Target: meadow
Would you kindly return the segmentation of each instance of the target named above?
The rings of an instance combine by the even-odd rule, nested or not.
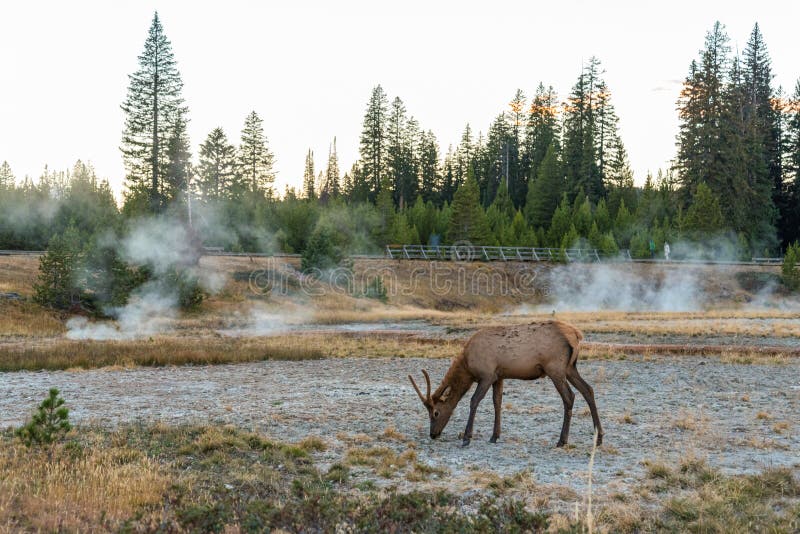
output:
[[[0,256],[0,292],[17,293],[23,298],[0,300],[0,383],[5,394],[0,406],[0,531],[254,532],[272,528],[290,531],[607,531],[792,532],[800,526],[799,440],[794,416],[800,409],[796,380],[800,366],[800,316],[791,297],[748,282],[773,276],[769,267],[694,267],[690,286],[703,300],[668,309],[570,309],[552,289],[558,267],[537,266],[534,287],[518,285],[522,265],[463,265],[466,278],[488,272],[501,289],[479,282],[477,291],[440,291],[430,281],[431,265],[356,260],[354,280],[384,273],[387,295],[372,299],[332,284],[326,288],[296,277],[291,258],[264,266],[257,257],[203,257],[202,264],[225,281],[196,311],[172,315],[123,329],[109,321],[46,310],[30,301],[38,261],[36,257]],[[483,326],[524,323],[554,317],[574,323],[584,332],[581,373],[594,386],[606,432],[605,444],[594,449],[587,407],[577,400],[570,446],[555,449],[562,403],[549,381],[507,382],[504,400],[504,433],[497,445],[489,444],[491,406],[480,406],[473,443],[463,450],[458,439],[469,403],[462,402],[440,441],[427,438],[427,416],[406,377],[426,367],[437,381],[472,332]],[[59,387],[75,427],[55,445],[27,448],[11,432],[26,421],[49,387]],[[623,265],[620,279],[634,276],[682,295],[680,284],[661,284],[673,267]],[[580,286],[571,289],[570,298],[592,289],[600,275]],[[261,283],[264,271],[272,274],[268,286]]]

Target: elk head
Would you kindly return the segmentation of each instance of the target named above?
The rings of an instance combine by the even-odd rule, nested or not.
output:
[[[428,411],[430,422],[430,437],[435,440],[442,432],[449,420],[455,407],[455,403],[447,403],[451,395],[452,387],[448,385],[440,394],[431,396],[431,385],[430,378],[426,370],[422,370],[427,386],[426,396],[424,396],[412,377],[407,375],[422,402]]]

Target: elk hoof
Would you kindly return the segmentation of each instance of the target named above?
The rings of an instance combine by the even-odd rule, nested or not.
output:
[[[464,438],[462,442],[462,447],[465,447],[469,445],[470,443],[470,439],[468,438]]]
[[[602,434],[598,434],[597,439],[597,446],[601,446],[603,441],[603,436]]]
[[[559,440],[556,445],[557,448],[560,448],[566,445],[566,441],[560,440]]]
[[[496,443],[498,439],[498,436],[492,436],[489,441],[491,443]]]

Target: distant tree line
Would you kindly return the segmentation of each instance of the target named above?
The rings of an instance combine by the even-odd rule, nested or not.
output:
[[[459,143],[442,151],[434,133],[419,124],[399,97],[390,98],[379,84],[372,90],[363,119],[359,159],[343,174],[333,138],[321,169],[312,151],[307,152],[301,188],[274,192],[274,156],[269,147],[262,120],[255,111],[247,115],[237,144],[219,127],[205,138],[194,161],[186,129],[190,114],[182,96],[182,81],[170,45],[156,14],[122,106],[126,117],[121,146],[126,172],[126,189],[121,210],[116,205],[107,182],[97,180],[91,168],[79,162],[69,174],[46,170],[37,184],[26,178],[18,184],[6,162],[0,168],[0,248],[44,248],[53,236],[71,227],[87,241],[97,232],[143,215],[168,215],[189,226],[206,246],[222,246],[229,250],[303,252],[310,258],[380,250],[386,243],[431,244],[467,241],[477,244],[565,247],[588,246],[612,253],[625,247],[641,258],[661,250],[665,242],[688,242],[712,255],[730,249],[743,257],[777,253],[800,238],[800,80],[790,98],[774,86],[769,54],[757,24],[741,56],[732,54],[723,25],[715,23],[697,59],[692,61],[677,104],[681,123],[674,165],[646,178],[643,186],[636,186],[601,63],[593,57],[583,67],[566,99],[560,100],[554,88],[540,83],[530,98],[520,89],[483,134],[466,125]]]

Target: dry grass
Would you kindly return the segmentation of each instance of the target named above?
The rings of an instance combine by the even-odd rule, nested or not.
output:
[[[317,436],[309,436],[298,442],[297,446],[304,450],[308,452],[321,452],[326,451],[328,447],[326,442],[321,438]]]
[[[0,300],[0,341],[5,337],[30,337],[53,336],[61,334],[67,330],[58,314],[26,301],[8,301]]]
[[[384,430],[381,436],[383,439],[391,441],[404,442],[408,440],[402,433],[398,431],[394,425],[390,425]]]
[[[773,337],[777,338],[796,337],[800,336],[800,326],[795,317],[778,317],[765,320],[761,317],[752,318],[711,319],[692,315],[679,318],[671,318],[671,314],[663,314],[666,316],[651,318],[635,317],[620,321],[582,320],[574,321],[577,326],[586,332],[597,333],[623,333],[654,337],[659,336],[669,336],[704,337],[709,335],[728,336]]]
[[[169,484],[168,474],[155,460],[125,445],[105,447],[101,436],[91,435],[87,444],[79,448],[61,444],[47,450],[29,450],[16,441],[4,443],[0,450],[0,527],[39,531],[84,531],[87,525],[110,528],[142,509],[151,508],[159,504]]]
[[[18,255],[14,256],[0,256],[0,292],[14,292],[19,293],[25,296],[30,296],[33,292],[33,285],[36,280],[38,274],[39,260],[39,256],[29,255]]]
[[[671,427],[686,431],[691,431],[697,433],[708,433],[710,421],[709,417],[701,412],[681,408],[672,420]]]
[[[297,334],[262,338],[192,337],[164,336],[147,339],[124,341],[86,341],[58,340],[37,344],[21,343],[0,345],[0,371],[51,369],[85,369],[109,366],[123,367],[237,363],[264,360],[303,360],[327,357],[412,357],[451,358],[461,351],[462,342],[444,340],[433,342],[416,338],[372,335],[326,334]]]
[[[364,466],[372,468],[381,476],[385,478],[392,478],[407,467],[411,466],[416,469],[417,453],[413,450],[409,449],[399,453],[388,447],[378,446],[366,448],[355,447],[347,450],[344,460],[345,464],[353,466]]]
[[[573,323],[585,333],[621,334],[644,338],[677,336],[701,339],[710,335],[719,336],[729,336],[732,344],[736,344],[736,336],[782,338],[800,337],[800,323],[796,312],[776,310],[756,310],[727,309],[699,312],[624,312],[620,311],[560,312],[554,316],[559,319]],[[480,310],[453,312],[435,322],[455,328],[474,328],[478,326],[492,326],[522,324],[532,321],[553,318],[552,313],[536,312],[514,315],[492,315]]]
[[[575,518],[553,513],[554,503],[576,503],[582,498],[569,487],[538,485],[530,471],[504,477],[487,470],[475,470],[461,496],[448,485],[448,470],[419,460],[415,451],[382,446],[358,446],[327,452],[345,456],[323,472],[316,469],[310,453],[328,447],[319,437],[311,436],[294,445],[272,441],[259,434],[229,426],[175,427],[158,424],[150,426],[128,425],[113,431],[78,428],[68,436],[68,441],[51,449],[27,450],[8,432],[0,432],[0,531],[144,531],[240,532],[246,530],[312,530],[448,532],[475,531],[585,531],[593,526],[597,532],[685,531],[708,532],[795,532],[800,511],[800,481],[790,469],[769,469],[757,475],[725,476],[692,454],[685,454],[679,463],[646,462],[647,476],[639,484],[641,491],[594,496],[590,515],[588,503]],[[405,494],[391,488],[398,483],[413,487]]]
[[[636,424],[636,421],[630,411],[627,411],[619,417],[619,421],[620,423],[629,424]]]
[[[424,482],[429,480],[432,478],[442,478],[449,474],[448,469],[441,467],[432,466],[428,464],[417,461],[415,461],[412,468],[407,471],[406,475],[406,479],[411,482]]]
[[[273,359],[282,360],[302,360],[323,358],[323,352],[316,346],[307,344],[301,338],[249,339],[237,338],[199,338],[160,337],[145,340],[123,341],[80,341],[62,340],[38,345],[24,344],[0,347],[0,371],[55,369],[85,369],[109,366],[129,367],[134,366],[155,366],[197,364],[213,364],[243,362]]]
[[[311,316],[311,323],[322,324],[368,323],[389,322],[396,322],[416,320],[436,321],[448,317],[448,313],[435,310],[410,307],[395,307],[384,305],[369,305],[361,306],[357,309],[351,309],[343,308],[339,302],[333,307],[320,309],[318,305]]]
[[[656,518],[651,518],[651,523],[661,529],[672,531],[717,532],[749,532],[754,531],[787,532],[796,530],[799,510],[800,482],[790,468],[772,468],[755,475],[725,476],[707,465],[704,460],[689,455],[683,459],[675,469],[662,463],[650,463],[647,467],[653,489],[660,494],[663,507]]]
[[[792,424],[787,421],[779,421],[774,424],[772,428],[774,432],[779,433],[779,434],[784,432],[790,428]]]
[[[110,366],[123,367],[237,363],[272,359],[289,360],[354,357],[359,358],[383,357],[402,358],[453,358],[461,352],[464,343],[462,339],[442,338],[423,338],[411,333],[346,332],[297,333],[264,337],[233,337],[211,336],[185,332],[180,335],[164,335],[146,339],[119,341],[81,341],[59,338],[43,339],[33,342],[19,340],[0,343],[0,371],[52,369],[85,369]],[[655,355],[703,355],[715,357],[724,362],[746,364],[785,364],[793,361],[794,356],[747,348],[738,351],[726,349],[715,352],[706,347],[702,350],[691,345],[671,346],[646,345],[642,346],[607,346],[584,342],[581,360],[615,360],[651,358]]]
[[[794,362],[800,354],[800,347],[769,347],[690,344],[625,344],[584,342],[581,345],[580,360],[634,360],[638,358],[649,359],[659,356],[702,356],[715,358],[718,362],[734,364],[785,365]]]

